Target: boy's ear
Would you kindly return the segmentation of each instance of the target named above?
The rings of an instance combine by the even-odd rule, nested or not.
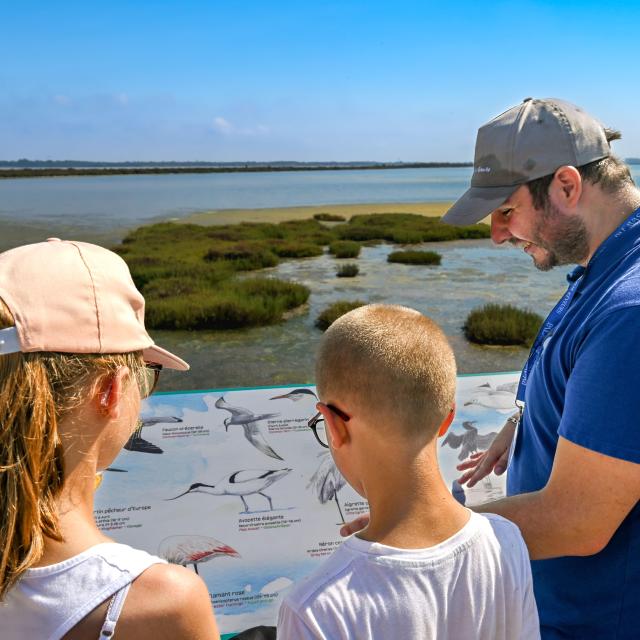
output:
[[[322,414],[324,419],[330,444],[333,449],[337,449],[347,442],[348,442],[350,438],[348,428],[345,422],[337,415],[332,411],[323,403],[319,403],[315,406]]]
[[[452,423],[455,416],[455,402],[449,413],[439,428],[438,437],[444,436],[447,431],[449,427]]]

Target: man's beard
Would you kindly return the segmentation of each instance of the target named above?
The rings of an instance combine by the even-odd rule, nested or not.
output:
[[[589,254],[589,234],[583,220],[576,216],[564,216],[551,202],[547,202],[539,217],[533,232],[533,243],[547,251],[547,257],[540,261],[533,260],[535,267],[542,271],[547,271],[558,265],[579,264],[585,261]]]

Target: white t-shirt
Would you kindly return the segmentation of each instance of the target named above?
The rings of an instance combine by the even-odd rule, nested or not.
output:
[[[380,640],[463,640],[476,639],[497,640],[540,639],[539,622],[534,598],[529,557],[519,530],[514,524],[497,515],[472,513],[469,522],[451,538],[431,548],[406,550],[364,541],[352,535],[308,578],[296,585],[281,605],[278,623],[278,640],[324,639],[329,640],[375,639]]]

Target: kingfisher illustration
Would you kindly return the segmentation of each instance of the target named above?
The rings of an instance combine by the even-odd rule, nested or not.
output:
[[[142,437],[142,429],[146,427],[158,424],[173,423],[182,423],[183,419],[173,416],[167,416],[165,417],[154,417],[140,418],[136,428],[124,446],[124,449],[143,453],[162,454],[163,450],[158,446],[147,440]]]

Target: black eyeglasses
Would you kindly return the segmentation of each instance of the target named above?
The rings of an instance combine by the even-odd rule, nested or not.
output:
[[[155,363],[145,362],[144,364],[145,368],[146,380],[145,389],[141,391],[141,396],[143,399],[149,397],[155,390],[157,386],[161,370],[163,369],[163,365]]]
[[[328,440],[324,418],[320,412],[319,412],[308,421],[308,426],[313,432],[315,437],[320,445],[326,448],[329,448]],[[351,417],[336,407],[328,404],[327,407],[329,409],[347,423]]]

